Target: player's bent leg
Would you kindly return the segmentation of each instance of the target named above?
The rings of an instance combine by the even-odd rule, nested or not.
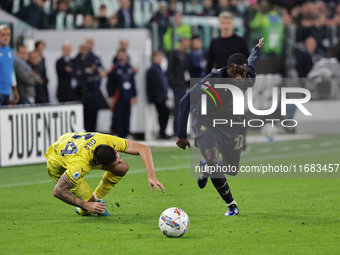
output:
[[[97,199],[103,199],[109,192],[123,177],[124,176],[118,176],[113,174],[113,173],[106,171],[101,181],[95,190],[95,195]]]
[[[204,172],[206,168],[207,164],[205,159],[201,159],[200,162],[200,169],[202,169],[202,173],[201,171],[197,180],[197,185],[198,183],[199,188],[203,189],[206,185],[208,180],[208,175]]]
[[[216,147],[212,147],[207,149],[202,153],[205,159],[200,161],[200,169],[202,169],[202,171],[199,176],[197,180],[198,186],[202,189],[206,186],[209,176],[211,176],[211,173],[212,169],[216,169],[216,167],[218,164],[219,151]]]
[[[232,196],[230,189],[229,187],[229,195],[225,201],[226,201],[228,208],[227,212],[223,215],[228,216],[235,216],[239,214],[239,210],[236,202]],[[239,165],[239,161],[234,162],[230,163],[228,161],[225,157],[223,160],[223,164],[229,171],[225,173],[232,176],[235,176],[238,172]],[[237,160],[237,157],[236,158]]]
[[[77,197],[85,201],[89,201],[94,202],[93,192],[92,190],[88,184],[83,178],[82,181],[78,184],[73,187],[70,191]],[[91,216],[92,214],[86,210],[83,209],[79,207],[76,207],[75,210],[76,213],[82,216]]]

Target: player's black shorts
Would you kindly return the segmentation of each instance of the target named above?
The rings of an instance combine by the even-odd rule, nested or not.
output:
[[[195,136],[195,144],[200,150],[202,154],[208,149],[213,147],[217,148],[220,152],[224,161],[226,161],[231,164],[237,163],[240,161],[240,157],[244,136],[240,135],[234,138],[230,138],[225,135],[214,128],[202,125],[199,127],[193,127],[194,132]]]

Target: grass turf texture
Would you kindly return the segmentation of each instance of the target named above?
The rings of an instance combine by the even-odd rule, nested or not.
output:
[[[74,207],[65,204],[52,196],[54,183],[50,181],[44,164],[0,168],[0,254],[171,254],[225,254],[229,253],[242,254],[338,254],[340,246],[340,221],[339,210],[340,180],[335,178],[321,179],[307,178],[273,179],[245,178],[228,180],[233,194],[239,205],[241,215],[234,217],[226,217],[222,215],[227,209],[210,182],[203,191],[198,188],[195,179],[190,178],[189,163],[189,152],[174,148],[152,148],[158,178],[166,188],[166,193],[157,192],[151,193],[147,184],[147,178],[139,156],[122,156],[130,165],[129,174],[107,195],[108,209],[112,216],[108,218],[92,217],[81,217],[74,212]],[[339,163],[339,136],[318,136],[313,139],[269,144],[252,144],[250,153],[242,156],[241,164],[273,163],[273,165],[289,163],[294,159],[324,163]],[[165,237],[158,228],[158,219],[162,211],[176,205],[188,213],[191,226],[183,238],[176,239]],[[88,184],[94,189],[100,180],[102,172],[93,170],[87,177]],[[281,150],[285,146],[290,146],[289,150]],[[311,144],[301,148],[301,144]],[[299,153],[306,156],[295,156]]]

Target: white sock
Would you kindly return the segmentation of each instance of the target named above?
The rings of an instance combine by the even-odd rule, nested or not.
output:
[[[228,207],[234,204],[235,205],[237,206],[237,204],[235,200],[234,199],[231,203],[227,204]]]
[[[95,199],[97,202],[101,202],[104,200],[100,198],[95,194],[97,193],[93,192],[93,194],[95,198]]]

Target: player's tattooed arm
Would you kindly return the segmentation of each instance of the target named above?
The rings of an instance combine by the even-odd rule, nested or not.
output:
[[[75,206],[77,206],[92,213],[104,213],[106,208],[105,204],[98,202],[88,202],[78,198],[74,195],[72,194],[70,190],[74,185],[68,178],[64,173],[57,183],[54,189],[53,194],[53,195],[61,200],[66,203]]]
[[[54,189],[53,194],[54,196],[58,198],[64,202],[69,204],[72,205],[80,207],[83,209],[85,209],[85,204],[86,202],[78,198],[70,192],[70,189],[73,188],[74,185],[68,178],[65,174],[63,174],[57,183]]]

